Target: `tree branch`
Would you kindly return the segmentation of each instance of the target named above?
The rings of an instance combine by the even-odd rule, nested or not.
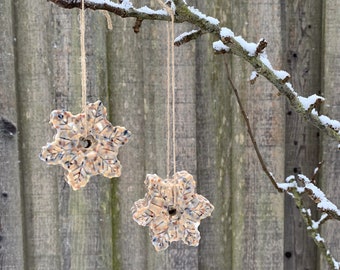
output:
[[[205,33],[210,33],[215,34],[220,41],[214,42],[213,47],[218,53],[231,53],[240,57],[252,65],[255,70],[252,74],[252,83],[254,83],[257,76],[261,75],[274,85],[280,93],[286,96],[294,110],[305,119],[334,139],[340,142],[340,122],[319,114],[316,109],[320,103],[324,101],[322,97],[315,95],[306,98],[298,95],[289,81],[290,76],[286,71],[280,70],[275,70],[272,66],[265,52],[267,41],[262,38],[258,44],[246,42],[241,36],[235,36],[230,29],[220,26],[218,19],[205,15],[193,7],[188,6],[184,0],[173,0],[175,7],[174,23],[180,23],[187,22],[200,29],[188,33],[184,33],[174,41],[177,46],[196,39]],[[264,171],[274,186],[279,191],[285,191],[293,197],[305,223],[308,231],[321,252],[325,257],[330,267],[334,269],[340,269],[340,264],[334,258],[326,247],[324,240],[319,233],[319,226],[330,218],[340,220],[340,210],[327,199],[321,190],[320,190],[306,177],[302,175],[294,176],[286,183],[278,184],[273,175],[267,168],[258,148],[254,137],[251,130],[248,118],[239,99],[237,90],[233,84],[228,71],[228,79],[233,89],[240,106],[242,114],[246,122],[247,128],[259,160]],[[120,0],[120,3],[115,3],[108,0],[85,0],[85,7],[94,10],[106,10],[123,18],[132,17],[136,18],[134,30],[137,34],[143,20],[150,20],[171,21],[171,16],[164,10],[154,10],[147,7],[135,8],[132,3],[127,0]],[[302,193],[307,193],[317,205],[318,210],[324,212],[319,221],[314,221],[311,216],[310,210],[303,207]],[[81,0],[48,0],[66,9],[81,8]],[[297,178],[302,183],[302,187],[298,185]]]
[[[301,174],[295,176],[291,176],[286,179],[286,183],[281,183],[277,185],[284,190],[288,194],[293,198],[298,209],[307,228],[307,232],[313,240],[317,246],[319,251],[323,255],[331,269],[338,270],[340,266],[340,263],[336,261],[334,257],[326,246],[325,240],[321,237],[320,232],[320,226],[325,222],[330,219],[335,218],[339,220],[339,209],[326,198],[322,191],[321,193],[310,192],[311,188],[307,188],[308,183],[315,187],[311,189],[315,191],[315,188],[320,191],[317,187],[316,188],[307,177]],[[313,221],[310,209],[306,209],[303,202],[302,195],[303,193],[307,193],[317,205],[318,209],[323,212],[319,221]],[[303,187],[298,186],[298,181],[302,182]],[[320,204],[324,205],[321,208]]]
[[[258,147],[255,137],[253,134],[249,120],[249,119],[244,109],[240,98],[237,89],[233,83],[229,70],[228,64],[225,60],[225,64],[227,72],[227,77],[233,91],[236,97],[239,108],[240,106],[241,113],[245,121],[247,127],[247,131],[249,135],[259,161],[262,167],[262,169],[268,177],[273,185],[277,191],[282,192],[282,189],[278,186],[273,174],[271,173],[267,167]]]
[[[257,143],[252,131],[249,119],[244,109],[237,90],[231,78],[227,62],[225,60],[225,64],[227,72],[227,77],[231,87],[235,95],[243,117],[247,126],[247,130],[258,158],[263,170],[273,185],[279,192],[283,192],[283,191],[292,196],[299,211],[306,225],[308,233],[313,240],[331,268],[335,270],[338,270],[340,266],[326,246],[325,241],[321,236],[319,227],[325,222],[330,219],[335,219],[340,220],[340,210],[331,202],[327,198],[323,192],[310,180],[304,175],[300,174],[296,176],[291,176],[286,179],[286,183],[277,183],[273,174],[268,169],[257,145]],[[313,221],[310,209],[305,209],[302,197],[302,193],[306,193],[314,202],[317,205],[317,209],[323,213],[319,221]],[[313,175],[314,178],[321,164],[320,162]],[[303,184],[300,187],[297,180]]]
[[[95,10],[106,10],[119,16],[123,18],[133,17],[142,20],[150,20],[171,21],[171,17],[163,10],[154,10],[147,7],[137,8],[133,7],[133,5],[128,1],[121,1],[121,3],[115,3],[108,0],[85,0],[85,8]],[[81,8],[81,0],[48,0],[63,8],[69,9],[76,8]],[[174,19],[176,23],[180,23],[184,21]]]
[[[187,5],[184,0],[172,0],[176,7],[174,22],[177,23],[187,22],[200,28],[200,34],[190,36],[190,40],[197,38],[203,33],[208,32],[217,35],[224,44],[229,48],[228,52],[236,55],[242,58],[253,66],[258,74],[262,75],[276,87],[280,93],[287,97],[292,107],[305,119],[334,139],[340,142],[340,122],[319,114],[316,110],[308,110],[301,101],[301,97],[296,93],[292,85],[286,81],[291,77],[287,72],[280,70],[275,70],[272,66],[263,50],[266,45],[262,48],[253,43],[249,43],[239,36],[234,36],[233,32],[227,28],[219,27],[219,21],[215,18],[207,16],[196,9]],[[123,0],[119,3],[115,3],[108,0],[86,0],[85,7],[91,9],[96,10],[100,9],[109,11],[123,18],[130,17],[135,17],[138,21],[147,20],[154,20],[169,21],[172,19],[165,10],[153,10],[147,7],[135,8],[132,3],[127,0]],[[64,8],[80,8],[80,0],[48,0]],[[256,46],[255,51],[249,50],[248,47],[253,47]]]

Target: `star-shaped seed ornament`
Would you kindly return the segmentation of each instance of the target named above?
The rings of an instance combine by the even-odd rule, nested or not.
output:
[[[50,118],[50,122],[57,131],[53,142],[48,144],[42,148],[40,159],[51,165],[60,165],[66,170],[65,175],[67,182],[75,191],[86,185],[90,177],[100,174],[109,178],[121,176],[121,166],[117,157],[119,147],[127,143],[130,136],[131,132],[124,127],[114,126],[107,120],[107,112],[102,102],[98,100],[94,103],[91,103],[86,106],[86,117],[84,112],[76,115],[64,110],[55,110],[51,112]]]
[[[163,179],[155,174],[148,174],[144,182],[148,190],[144,198],[135,202],[132,208],[133,215],[133,219],[140,225],[149,227],[152,243],[157,251],[161,251],[167,249],[171,242],[182,240],[186,244],[192,246],[199,246],[200,234],[198,230],[201,220],[211,215],[214,207],[205,197],[196,193],[196,183],[192,175],[185,171],[175,172],[172,178],[167,179]]]

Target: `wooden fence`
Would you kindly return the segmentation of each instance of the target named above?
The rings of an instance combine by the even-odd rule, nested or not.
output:
[[[108,30],[105,17],[98,11],[86,11],[86,33],[88,102],[100,100],[107,106],[112,124],[126,126],[133,134],[129,144],[120,149],[119,158],[123,166],[122,177],[115,179],[92,177],[88,185],[79,191],[72,191],[64,180],[63,170],[57,166],[48,166],[38,158],[42,146],[51,141],[54,133],[48,122],[50,112],[58,107],[77,113],[81,111],[80,59],[78,9],[66,10],[44,0],[1,0],[0,5],[0,182],[0,270],[29,269],[106,269],[318,269],[327,269],[327,265],[319,255],[292,200],[275,190],[263,172],[254,151],[234,96],[227,81],[225,60],[230,67],[233,80],[239,91],[261,151],[269,168],[281,182],[292,173],[302,172],[310,176],[318,162],[323,160],[324,164],[318,182],[329,198],[339,207],[340,199],[336,175],[340,175],[340,157],[336,142],[332,141],[297,115],[273,86],[263,78],[258,78],[254,85],[249,84],[250,65],[235,56],[213,55],[212,44],[216,37],[207,35],[175,49],[176,67],[177,170],[185,169],[193,174],[198,184],[198,191],[216,205],[212,217],[203,220],[199,228],[202,236],[199,247],[189,247],[176,241],[166,252],[156,253],[150,241],[147,228],[138,226],[132,219],[131,210],[133,202],[143,197],[145,190],[143,182],[147,173],[166,174],[166,22],[144,21],[138,34],[133,33],[134,19],[125,19],[112,15],[113,31]],[[275,68],[286,69],[292,76],[291,82],[301,95],[321,94],[328,100],[322,111],[339,120],[340,50],[340,2],[333,0],[317,1],[295,0],[221,1],[190,1],[204,13],[219,19],[221,25],[227,26],[247,40],[256,42],[263,37],[268,41],[267,53]],[[338,222],[331,222],[322,228],[322,234],[335,257],[340,259],[340,231]],[[175,30],[177,34],[192,30],[188,24],[177,24]],[[157,1],[136,1],[135,5],[157,5]],[[9,121],[17,127],[16,134]]]

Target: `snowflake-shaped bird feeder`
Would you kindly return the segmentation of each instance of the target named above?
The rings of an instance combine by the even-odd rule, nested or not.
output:
[[[148,190],[144,198],[135,202],[132,208],[133,215],[133,219],[140,225],[149,227],[152,243],[157,251],[166,250],[171,242],[182,240],[186,244],[192,246],[198,246],[200,238],[200,234],[198,230],[201,220],[211,215],[215,207],[204,197],[196,193],[196,183],[192,175],[185,171],[181,171],[174,174],[172,178],[168,179],[162,179],[155,174],[148,174],[144,183]]]
[[[40,156],[41,159],[52,165],[60,165],[66,170],[65,175],[67,183],[75,190],[85,186],[91,177],[100,174],[109,178],[121,176],[121,166],[117,157],[119,147],[127,143],[131,133],[126,128],[118,126],[113,126],[107,119],[107,114],[106,109],[100,100],[94,103],[91,103],[86,106],[86,112],[75,115],[65,110],[55,110],[51,112],[50,118],[50,122],[57,131],[53,142],[43,147]]]

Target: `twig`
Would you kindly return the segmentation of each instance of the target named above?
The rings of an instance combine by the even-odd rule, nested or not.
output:
[[[179,46],[186,43],[190,42],[192,40],[196,39],[203,34],[204,34],[204,32],[200,30],[193,30],[190,32],[186,32],[177,37],[174,41],[174,45],[177,46]]]
[[[316,225],[311,216],[310,210],[304,208],[304,206],[301,194],[298,190],[297,184],[296,187],[291,189],[288,194],[292,196],[305,224],[306,224],[307,230],[308,233],[315,243],[319,250],[326,260],[328,264],[331,269],[338,270],[339,268],[339,262],[337,262],[329,250],[326,246],[324,239],[320,235],[319,230],[319,226],[331,217],[327,216],[320,219],[318,226]]]
[[[257,156],[263,170],[268,177],[275,188],[280,192],[282,192],[282,189],[278,187],[277,183],[273,175],[268,169],[262,156],[257,145],[257,143],[252,131],[248,116],[247,115],[245,111],[238,93],[238,91],[233,82],[231,78],[227,61],[225,59],[225,64],[227,72],[227,78],[233,91],[235,95],[243,117],[245,121],[247,127],[247,131],[250,137]]]
[[[207,16],[196,9],[187,5],[184,0],[172,0],[176,7],[176,12],[174,18],[174,23],[180,23],[187,22],[197,27],[203,32],[208,32],[214,34],[228,46],[230,52],[240,57],[252,65],[255,69],[257,73],[263,76],[277,88],[281,94],[285,95],[294,110],[315,126],[340,143],[340,128],[331,124],[334,120],[321,116],[314,110],[305,109],[298,95],[291,84],[287,82],[290,76],[281,77],[277,75],[277,71],[272,68],[268,59],[263,57],[263,50],[266,45],[266,41],[262,40],[262,44],[258,44],[257,53],[251,54],[244,48],[236,37],[232,35],[228,36],[221,36],[222,30],[227,29],[220,26],[218,20],[212,17]],[[152,20],[171,21],[171,17],[163,10],[153,10],[149,8],[136,8],[127,0],[122,0],[119,4],[106,0],[99,1],[90,0],[86,0],[85,7],[95,10],[102,9],[113,13],[123,18],[130,17],[134,17],[143,20]],[[64,8],[80,8],[80,1],[68,0],[48,0]],[[325,123],[325,118],[328,121]],[[283,73],[289,74],[283,71]],[[232,31],[228,29],[232,33]]]
[[[268,169],[260,152],[255,138],[252,132],[249,119],[244,109],[237,90],[231,78],[227,61],[225,59],[225,64],[227,72],[227,78],[235,95],[243,117],[247,126],[247,130],[258,158],[263,170],[268,177],[275,188],[280,192],[284,191],[292,196],[299,211],[306,225],[308,233],[313,240],[331,268],[335,270],[339,270],[339,262],[337,262],[331,253],[327,248],[324,240],[320,235],[319,230],[319,226],[323,223],[332,218],[339,219],[339,215],[327,198],[323,198],[317,197],[314,190],[317,189],[312,182],[308,181],[307,177],[300,177],[304,184],[303,192],[300,191],[296,180],[295,180],[293,185],[286,184],[289,188],[283,188],[285,184],[281,184],[278,185],[272,173]],[[312,218],[310,210],[305,210],[301,194],[306,192],[316,204],[324,199],[330,207],[330,209],[324,209],[318,205],[318,209],[325,212],[318,222],[315,222]],[[323,195],[322,191],[317,194]],[[321,165],[319,162],[318,170]],[[315,170],[314,177],[317,171]],[[313,185],[311,187],[307,184]]]

